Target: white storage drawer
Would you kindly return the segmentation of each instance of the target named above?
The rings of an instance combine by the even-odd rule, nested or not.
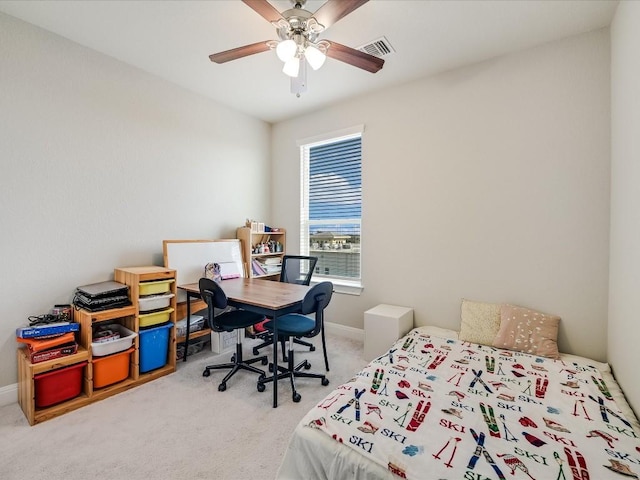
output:
[[[114,331],[119,331],[121,337],[115,340],[96,342],[91,342],[91,351],[93,356],[104,356],[123,351],[129,348],[132,344],[137,334],[121,325],[115,324],[105,326]]]
[[[153,310],[165,308],[169,306],[172,298],[175,296],[172,292],[167,294],[160,294],[154,295],[140,296],[138,301],[139,303],[139,310],[142,312],[147,312]]]

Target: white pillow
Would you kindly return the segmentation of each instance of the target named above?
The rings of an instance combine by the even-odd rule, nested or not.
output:
[[[500,316],[501,304],[488,303],[463,299],[461,307],[461,328],[459,336],[459,340],[491,346],[500,328]]]

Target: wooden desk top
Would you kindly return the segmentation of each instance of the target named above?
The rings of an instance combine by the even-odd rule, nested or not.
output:
[[[259,279],[240,278],[236,279],[223,280],[220,285],[227,296],[230,300],[273,310],[278,310],[293,305],[302,301],[305,295],[312,287],[302,285]],[[192,284],[178,285],[178,288],[186,291],[199,293],[199,288],[198,283],[190,283]]]

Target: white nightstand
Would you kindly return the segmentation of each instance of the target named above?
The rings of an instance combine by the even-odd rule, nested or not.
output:
[[[383,304],[381,304],[364,312],[364,328],[365,332],[364,353],[365,360],[369,361],[385,353],[391,346],[394,342],[410,331],[413,327],[413,308]]]

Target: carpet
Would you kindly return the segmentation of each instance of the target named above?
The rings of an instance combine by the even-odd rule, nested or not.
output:
[[[175,373],[31,427],[17,403],[0,408],[0,447],[2,454],[0,477],[4,480],[24,479],[35,480],[100,478],[104,480],[183,479],[257,480],[274,478],[294,428],[307,411],[334,388],[348,380],[365,365],[362,343],[333,334],[326,334],[331,371],[326,374],[331,383],[323,388],[319,379],[299,379],[296,386],[303,399],[298,403],[293,403],[289,381],[280,381],[278,387],[279,397],[278,408],[272,408],[272,385],[267,383],[265,392],[257,392],[255,374],[241,371],[229,381],[225,393],[216,389],[227,370],[214,371],[208,379],[201,375],[205,365],[230,361],[230,353],[218,355],[202,352],[179,364]],[[303,346],[296,345],[296,362],[305,358],[312,363],[312,372],[323,372],[321,339],[315,337],[316,352],[310,352]],[[258,340],[245,339],[244,353],[247,357]],[[264,351],[271,357],[271,347]]]

